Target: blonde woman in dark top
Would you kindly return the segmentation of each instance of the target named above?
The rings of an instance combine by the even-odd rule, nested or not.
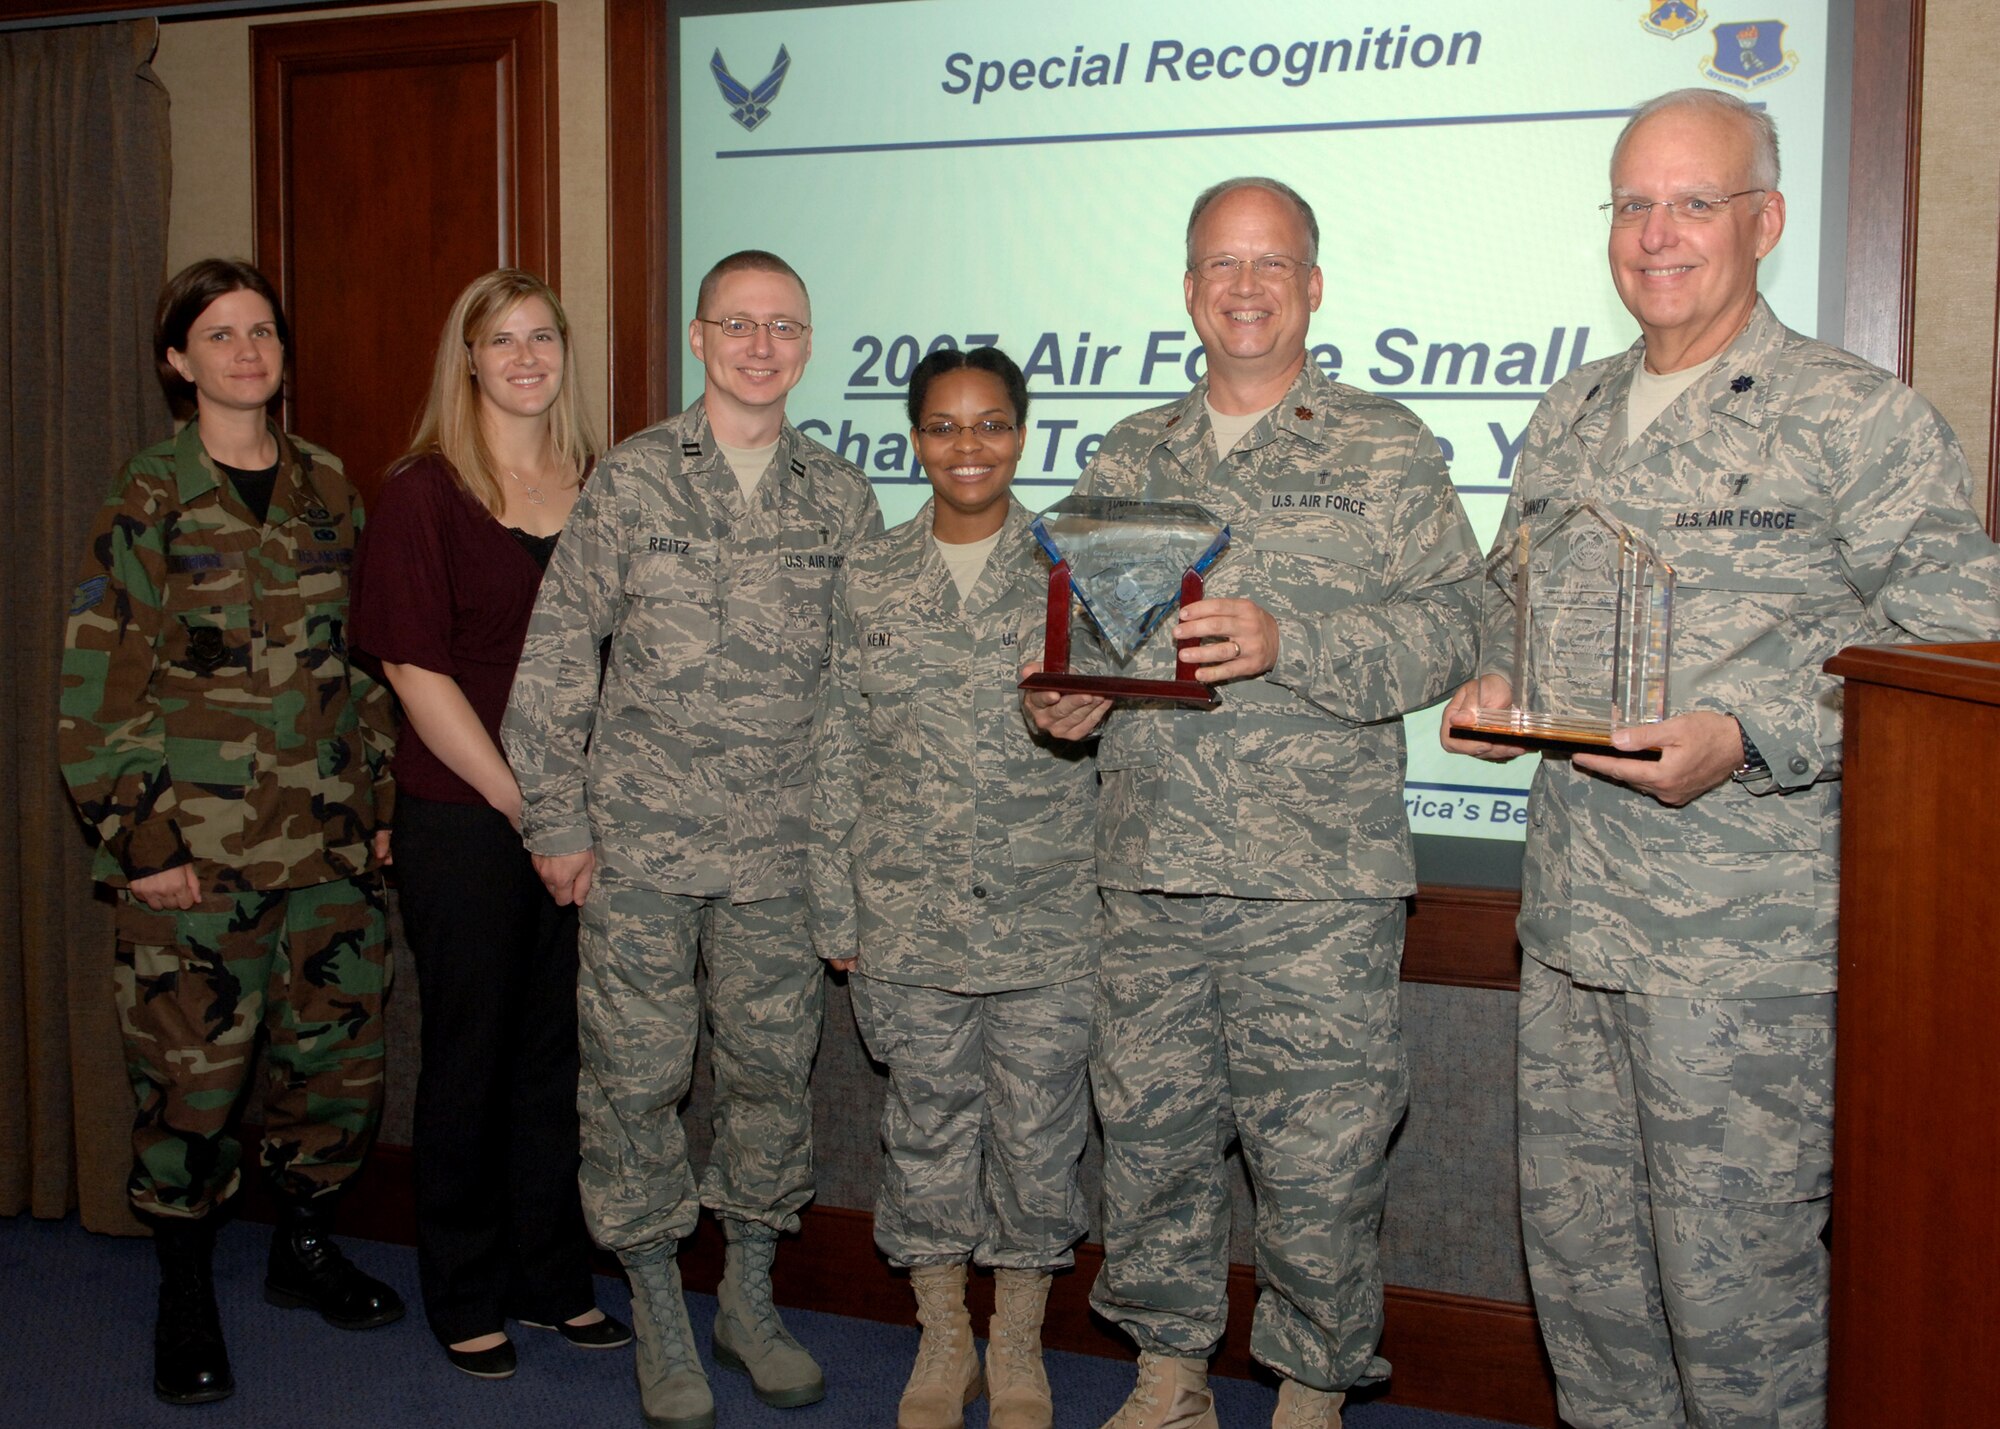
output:
[[[597,449],[578,392],[566,318],[554,293],[535,275],[506,268],[476,279],[455,302],[439,345],[429,398],[412,445],[376,500],[354,575],[353,641],[381,665],[402,706],[403,726],[394,765],[401,790],[393,842],[404,923],[421,990],[422,1055],[413,1126],[420,1277],[428,1321],[454,1367],[483,1378],[508,1378],[517,1366],[505,1320],[556,1330],[580,1348],[610,1348],[630,1342],[629,1328],[596,1309],[577,1183],[576,909],[556,907],[543,888],[518,835],[521,795],[497,736],[542,574]]]

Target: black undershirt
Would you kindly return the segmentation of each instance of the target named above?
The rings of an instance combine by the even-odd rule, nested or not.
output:
[[[508,531],[536,562],[539,568],[545,573],[561,532],[543,536],[536,535],[516,527],[506,527]]]
[[[266,522],[279,468],[276,462],[260,470],[248,470],[234,467],[217,461],[216,466],[229,477],[238,494],[260,525]]]

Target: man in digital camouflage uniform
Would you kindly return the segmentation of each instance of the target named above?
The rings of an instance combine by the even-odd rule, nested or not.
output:
[[[209,1277],[217,1210],[239,1186],[241,1149],[229,1129],[263,1032],[266,1066],[261,1162],[281,1209],[265,1287],[272,1304],[312,1307],[343,1329],[389,1324],[404,1312],[396,1292],[350,1265],[329,1237],[335,1200],[373,1140],[383,1098],[382,1001],[390,979],[379,863],[386,855],[393,721],[386,690],[349,664],[344,636],[349,567],[363,512],[335,459],[269,424],[261,407],[283,372],[283,326],[262,276],[244,265],[205,259],[172,280],[162,307],[161,373],[175,405],[191,405],[201,381],[201,413],[176,436],[137,455],[117,478],[90,542],[67,625],[58,741],[63,772],[78,812],[98,837],[94,878],[116,892],[115,988],[137,1109],[130,1199],[154,1232],[163,1274],[155,1350],[155,1392],[176,1404],[222,1399],[233,1387]],[[223,468],[204,443],[229,451],[218,431],[232,425],[273,462],[256,473]],[[249,371],[250,397],[218,416],[210,390]],[[262,325],[221,336],[217,311],[246,302]]]
[[[1471,671],[1478,550],[1432,433],[1403,406],[1332,382],[1307,360],[1304,336],[1322,293],[1314,218],[1298,195],[1269,179],[1237,179],[1201,194],[1189,221],[1184,299],[1205,347],[1208,375],[1186,399],[1129,418],[1109,432],[1078,489],[1095,495],[1202,502],[1230,525],[1232,541],[1174,631],[1222,697],[1218,709],[1121,705],[1103,726],[1097,860],[1108,920],[1091,1066],[1105,1141],[1105,1264],[1091,1302],[1140,1346],[1139,1384],[1112,1423],[1120,1429],[1213,1429],[1204,1362],[1224,1332],[1228,1216],[1221,1150],[1234,1126],[1257,1198],[1256,1257],[1262,1280],[1251,1353],[1283,1377],[1277,1423],[1336,1426],[1345,1389],[1381,1378],[1382,1291],[1378,1247],[1387,1142],[1408,1101],[1397,992],[1407,896],[1414,891],[1413,854],[1402,800],[1403,714],[1440,698]],[[1107,707],[1089,696],[1030,694],[1027,709],[1044,730],[1073,736],[1094,726]],[[1156,638],[1136,659],[1168,674],[1172,646]]]
[[[641,1407],[655,1429],[702,1429],[715,1413],[686,1318],[675,1252],[705,1204],[720,1216],[729,1246],[714,1340],[718,1362],[748,1371],[763,1402],[783,1407],[817,1402],[825,1390],[819,1368],[778,1321],[768,1279],[776,1241],[812,1194],[809,1074],[820,1033],[824,976],[805,927],[804,871],[812,719],[827,654],[832,582],[853,540],[882,527],[875,497],[861,472],[803,436],[785,420],[785,400],[811,356],[808,297],[798,276],[777,256],[752,250],[726,257],[703,279],[688,340],[705,371],[704,395],[684,412],[615,446],[590,476],[543,581],[502,734],[524,795],[523,836],[556,901],[581,903],[582,1194],[595,1237],[620,1255],[632,1283]],[[697,1193],[676,1108],[689,1087],[698,1029],[696,957],[704,964],[715,1073],[714,1149]]]
[[[1659,749],[1657,763],[1609,754],[1543,758],[1530,798],[1520,931],[1519,1131],[1523,1220],[1531,1279],[1566,1421],[1590,1429],[1824,1424],[1831,1147],[1841,694],[1821,664],[1847,644],[2000,636],[1999,558],[1970,507],[1967,465],[1948,427],[1916,393],[1855,357],[1787,330],[1757,294],[1757,269],[1784,229],[1774,126],[1766,115],[1721,92],[1686,89],[1638,109],[1613,150],[1610,255],[1613,280],[1643,335],[1625,354],[1581,368],[1551,390],[1531,421],[1496,551],[1590,500],[1652,542],[1677,575],[1668,719],[1617,733],[1618,750]],[[1506,706],[1513,672],[1496,660],[1452,704]],[[1522,750],[1450,735],[1444,747],[1499,760]]]

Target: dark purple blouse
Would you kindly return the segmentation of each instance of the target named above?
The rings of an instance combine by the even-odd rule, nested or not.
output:
[[[368,508],[352,574],[349,636],[354,645],[377,660],[416,666],[454,678],[495,744],[543,573],[534,556],[459,485],[449,465],[440,457],[425,457],[394,473]],[[399,791],[442,802],[483,805],[484,799],[434,755],[405,721],[392,763]]]

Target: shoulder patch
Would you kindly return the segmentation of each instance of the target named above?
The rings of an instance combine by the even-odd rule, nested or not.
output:
[[[79,615],[93,608],[102,598],[108,587],[108,576],[98,575],[86,579],[75,586],[69,611],[70,616]]]

